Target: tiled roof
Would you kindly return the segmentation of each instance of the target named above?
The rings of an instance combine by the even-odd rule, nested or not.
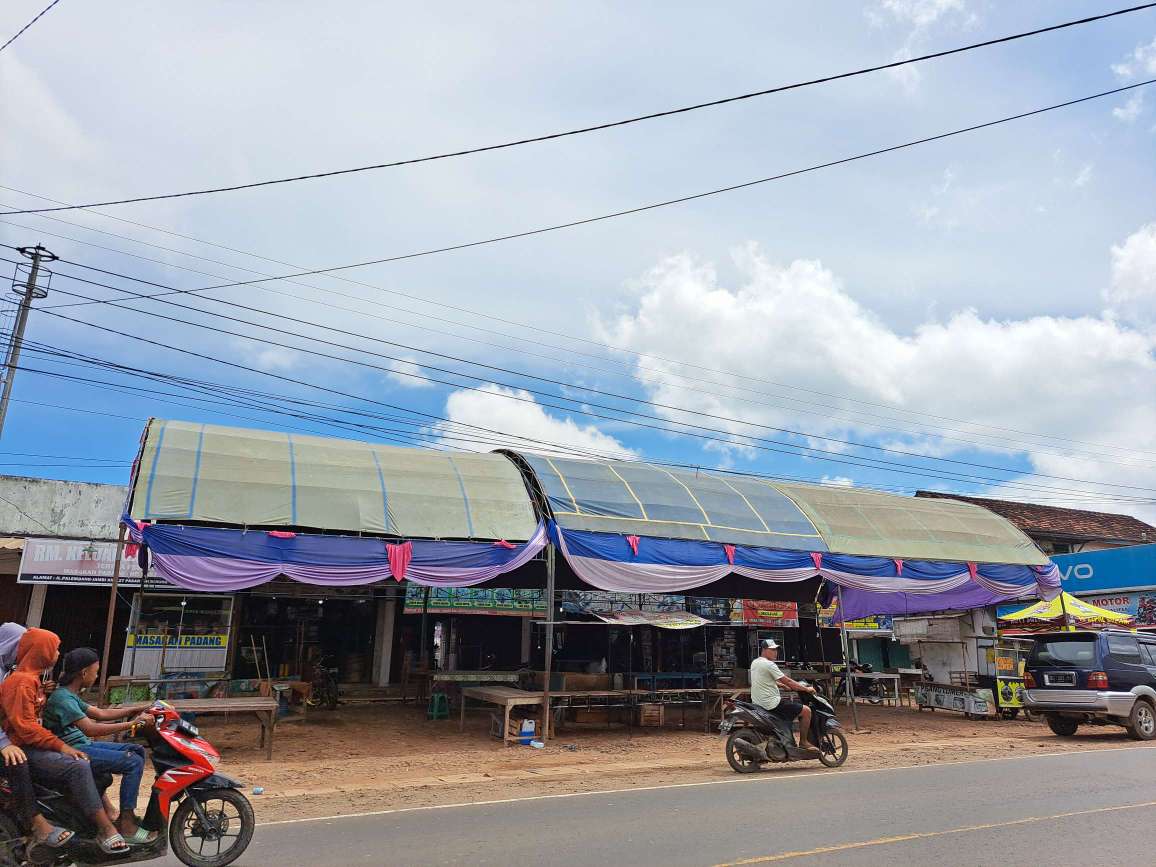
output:
[[[1134,543],[1156,543],[1156,528],[1132,516],[959,495],[927,491],[917,491],[916,497],[952,499],[979,505],[1006,518],[1030,537],[1039,537],[1081,540],[1097,540]]]

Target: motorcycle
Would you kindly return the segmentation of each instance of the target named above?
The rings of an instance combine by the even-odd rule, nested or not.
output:
[[[107,854],[99,847],[93,825],[62,794],[37,786],[40,811],[51,823],[75,830],[75,837],[57,850],[41,845],[27,846],[18,822],[7,783],[0,778],[0,867],[45,867],[78,863],[85,865],[121,864],[162,858],[171,846],[173,854],[187,867],[224,867],[239,858],[252,840],[255,824],[252,806],[241,791],[241,783],[215,771],[221,757],[193,725],[182,719],[173,706],[159,700],[146,711],[154,721],[144,729],[156,775],[141,827],[158,833],[153,843],[134,844],[128,854]]]
[[[860,678],[856,677],[854,682],[855,698],[865,698],[872,704],[877,705],[882,704],[886,697],[885,691],[881,682],[873,678]],[[840,682],[831,700],[837,702],[847,696],[847,678],[843,677]],[[851,671],[856,674],[873,674],[873,667],[868,663],[861,664],[851,661]]]
[[[329,710],[333,710],[337,708],[339,701],[338,668],[333,665],[333,658],[327,654],[318,659],[314,666],[310,697],[306,703],[312,707],[323,707]]]
[[[768,762],[780,763],[817,758],[825,767],[838,768],[845,762],[849,752],[848,743],[832,705],[821,695],[800,692],[799,701],[812,709],[810,741],[817,746],[818,756],[803,751],[796,745],[793,724],[751,703],[733,699],[727,702],[725,716],[719,727],[720,732],[727,735],[725,750],[728,763],[737,773],[752,773]]]

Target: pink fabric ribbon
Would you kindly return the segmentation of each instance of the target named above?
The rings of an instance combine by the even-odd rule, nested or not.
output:
[[[735,561],[735,555],[736,547],[732,544],[724,544],[723,547],[728,563],[733,565]]]
[[[291,539],[296,538],[296,533],[289,531],[267,531],[268,536],[279,539]]]
[[[894,561],[896,568],[897,572],[897,576],[901,577],[902,575],[904,561],[901,559],[895,559]]]
[[[814,564],[815,570],[822,570],[822,552],[810,552],[810,555]]]
[[[517,546],[504,539],[502,539],[493,543],[494,547],[498,547],[509,550],[511,549],[515,549]]]
[[[632,550],[634,556],[638,556],[638,550],[640,539],[639,535],[629,535],[625,537]]]
[[[404,579],[413,555],[412,545],[409,541],[398,544],[386,544],[387,556],[392,576],[400,583]]]

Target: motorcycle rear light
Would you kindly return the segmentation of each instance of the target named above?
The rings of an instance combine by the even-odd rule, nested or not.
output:
[[[1108,678],[1106,673],[1102,671],[1088,673],[1086,684],[1088,689],[1108,689]]]
[[[1027,689],[1036,689],[1036,682],[1034,677],[1031,672],[1024,671],[1024,687]]]

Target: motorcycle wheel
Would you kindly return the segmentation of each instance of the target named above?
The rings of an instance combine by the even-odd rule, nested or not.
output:
[[[169,841],[171,850],[181,862],[189,867],[225,867],[243,854],[252,839],[255,823],[252,806],[244,795],[233,789],[214,789],[191,794],[183,800],[174,813],[169,825]],[[205,828],[194,809],[195,797],[212,825]]]
[[[846,761],[849,751],[848,741],[841,731],[828,731],[821,739],[819,745],[820,756],[819,760],[826,767],[835,768],[839,767]]]
[[[734,742],[741,739],[751,743],[759,743],[761,739],[752,729],[746,728],[734,730],[728,737],[725,749],[727,760],[733,770],[739,773],[753,773],[759,770],[760,762],[746,756],[737,750]]]
[[[23,853],[24,845],[24,837],[19,827],[11,817],[4,813],[0,813],[0,867],[19,867],[24,861]]]

